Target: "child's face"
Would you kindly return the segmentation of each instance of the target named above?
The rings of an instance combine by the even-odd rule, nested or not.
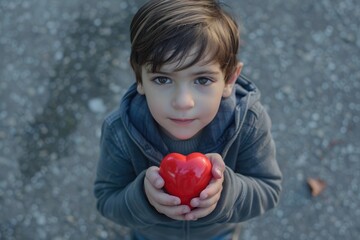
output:
[[[138,84],[138,92],[146,96],[148,106],[153,117],[166,133],[175,139],[184,140],[191,138],[198,133],[213,120],[218,111],[222,97],[227,97],[231,94],[234,83],[240,71],[234,71],[236,72],[229,81],[225,83],[224,75],[218,63],[214,62],[205,64],[207,62],[203,60],[188,68],[180,71],[173,71],[178,68],[177,63],[170,64],[166,64],[157,72],[153,73],[144,66],[142,68],[142,84]],[[183,64],[191,61],[191,57],[188,57]]]

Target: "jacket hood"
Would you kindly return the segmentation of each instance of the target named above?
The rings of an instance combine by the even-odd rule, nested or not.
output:
[[[223,98],[220,104],[219,111],[211,123],[203,129],[201,137],[201,144],[198,151],[203,153],[216,152],[221,153],[227,142],[231,141],[240,131],[247,110],[256,102],[260,99],[260,93],[256,86],[244,76],[242,74],[237,80],[232,95],[227,98]],[[158,164],[165,155],[169,153],[168,149],[161,137],[158,126],[151,114],[148,107],[145,96],[137,93],[135,82],[123,97],[120,107],[121,116],[123,123],[131,138],[147,156]]]

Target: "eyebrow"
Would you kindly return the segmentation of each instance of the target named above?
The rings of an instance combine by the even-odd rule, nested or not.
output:
[[[205,70],[201,71],[192,73],[192,75],[196,76],[199,75],[219,75],[220,73],[219,71]]]

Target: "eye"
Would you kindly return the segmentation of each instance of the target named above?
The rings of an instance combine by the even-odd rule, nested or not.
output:
[[[159,85],[169,84],[171,83],[171,79],[170,79],[166,77],[157,77],[153,79],[154,82]]]
[[[204,77],[200,78],[199,78],[195,80],[195,84],[203,85],[207,86],[205,85],[210,85],[213,81],[211,79]]]

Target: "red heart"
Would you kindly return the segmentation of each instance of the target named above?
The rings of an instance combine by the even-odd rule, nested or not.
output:
[[[179,197],[181,200],[181,204],[188,205],[190,206],[190,200],[195,197],[198,197],[203,189],[208,185],[212,177],[211,169],[212,167],[210,160],[204,155],[200,153],[195,152],[185,156],[181,154],[177,153],[171,153],[164,157],[161,163],[159,172],[165,183],[164,187],[167,192],[172,195]]]

